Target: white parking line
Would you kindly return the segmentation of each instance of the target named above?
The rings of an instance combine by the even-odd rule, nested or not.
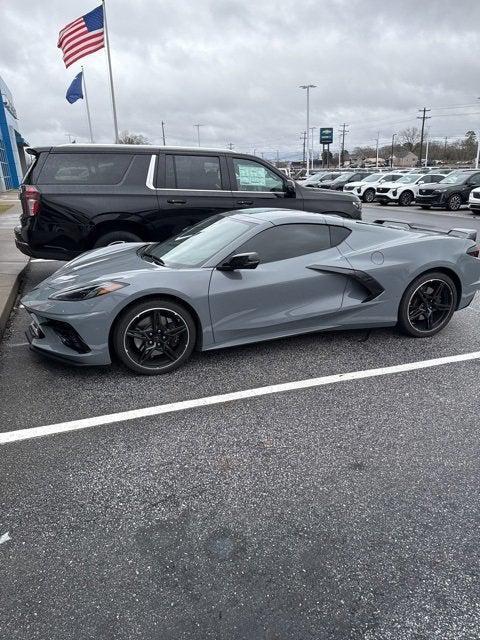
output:
[[[480,351],[468,353],[403,364],[385,367],[356,371],[261,387],[240,391],[138,409],[43,426],[0,433],[0,444],[4,444],[83,429],[158,415],[229,402],[291,391],[300,390],[354,380],[419,370],[443,365],[480,359]]]

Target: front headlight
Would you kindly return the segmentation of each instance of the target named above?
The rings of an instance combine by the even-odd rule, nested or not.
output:
[[[69,301],[80,301],[87,300],[114,292],[129,285],[126,283],[112,281],[98,284],[93,284],[78,288],[64,289],[49,296],[49,299]]]

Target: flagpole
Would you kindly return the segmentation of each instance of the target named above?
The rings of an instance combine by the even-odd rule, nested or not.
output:
[[[115,143],[119,142],[118,122],[117,121],[116,106],[114,89],[112,68],[110,52],[108,30],[107,25],[106,6],[105,0],[102,0],[103,12],[104,26],[106,46],[106,50],[109,74],[111,94],[115,139]]]
[[[84,92],[86,109],[89,129],[90,139],[91,143],[95,143],[94,142],[91,119],[89,105],[86,85],[84,68],[83,65],[81,66],[82,74],[83,88]]]

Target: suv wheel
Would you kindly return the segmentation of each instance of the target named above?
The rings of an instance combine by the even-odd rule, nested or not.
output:
[[[412,192],[407,190],[402,193],[399,198],[398,204],[401,206],[410,206],[414,200],[414,196]]]
[[[461,196],[458,194],[453,194],[448,198],[447,203],[447,209],[450,211],[457,211],[460,209],[462,202]]]
[[[98,248],[107,246],[114,243],[125,242],[142,242],[142,238],[135,234],[130,232],[119,230],[121,231],[117,231],[109,232],[99,237],[92,248]]]
[[[134,372],[145,375],[155,375],[169,372],[181,366],[190,356],[194,348],[196,340],[196,326],[191,314],[179,304],[162,298],[156,298],[144,302],[140,302],[129,309],[121,316],[114,329],[112,337],[114,351],[121,362]]]
[[[441,272],[432,272],[421,275],[412,282],[405,291],[400,304],[398,322],[399,326],[404,333],[414,337],[426,337],[434,335],[448,324],[456,308],[457,302],[457,292],[454,284],[450,277]]]
[[[374,201],[375,195],[375,190],[370,188],[363,193],[362,200],[366,203],[370,203]]]

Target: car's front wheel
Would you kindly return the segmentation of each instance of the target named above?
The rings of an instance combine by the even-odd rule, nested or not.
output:
[[[450,211],[458,211],[460,208],[462,203],[461,196],[458,194],[453,194],[448,198],[447,203],[447,209]]]
[[[122,363],[135,372],[144,375],[155,375],[169,372],[181,366],[190,356],[194,348],[196,340],[196,326],[191,314],[183,306],[167,299],[155,298],[134,305],[121,315],[114,328],[112,338],[113,346],[115,353]]]
[[[410,206],[412,203],[414,199],[414,194],[410,191],[404,191],[400,196],[398,202],[399,206]]]
[[[457,306],[457,291],[452,279],[447,275],[441,272],[431,272],[422,275],[415,279],[407,288],[400,302],[398,322],[399,326],[404,333],[414,337],[426,337],[434,335],[445,327],[449,322]]]
[[[375,195],[375,190],[370,188],[366,190],[362,196],[362,200],[366,203],[371,203],[374,201]]]

